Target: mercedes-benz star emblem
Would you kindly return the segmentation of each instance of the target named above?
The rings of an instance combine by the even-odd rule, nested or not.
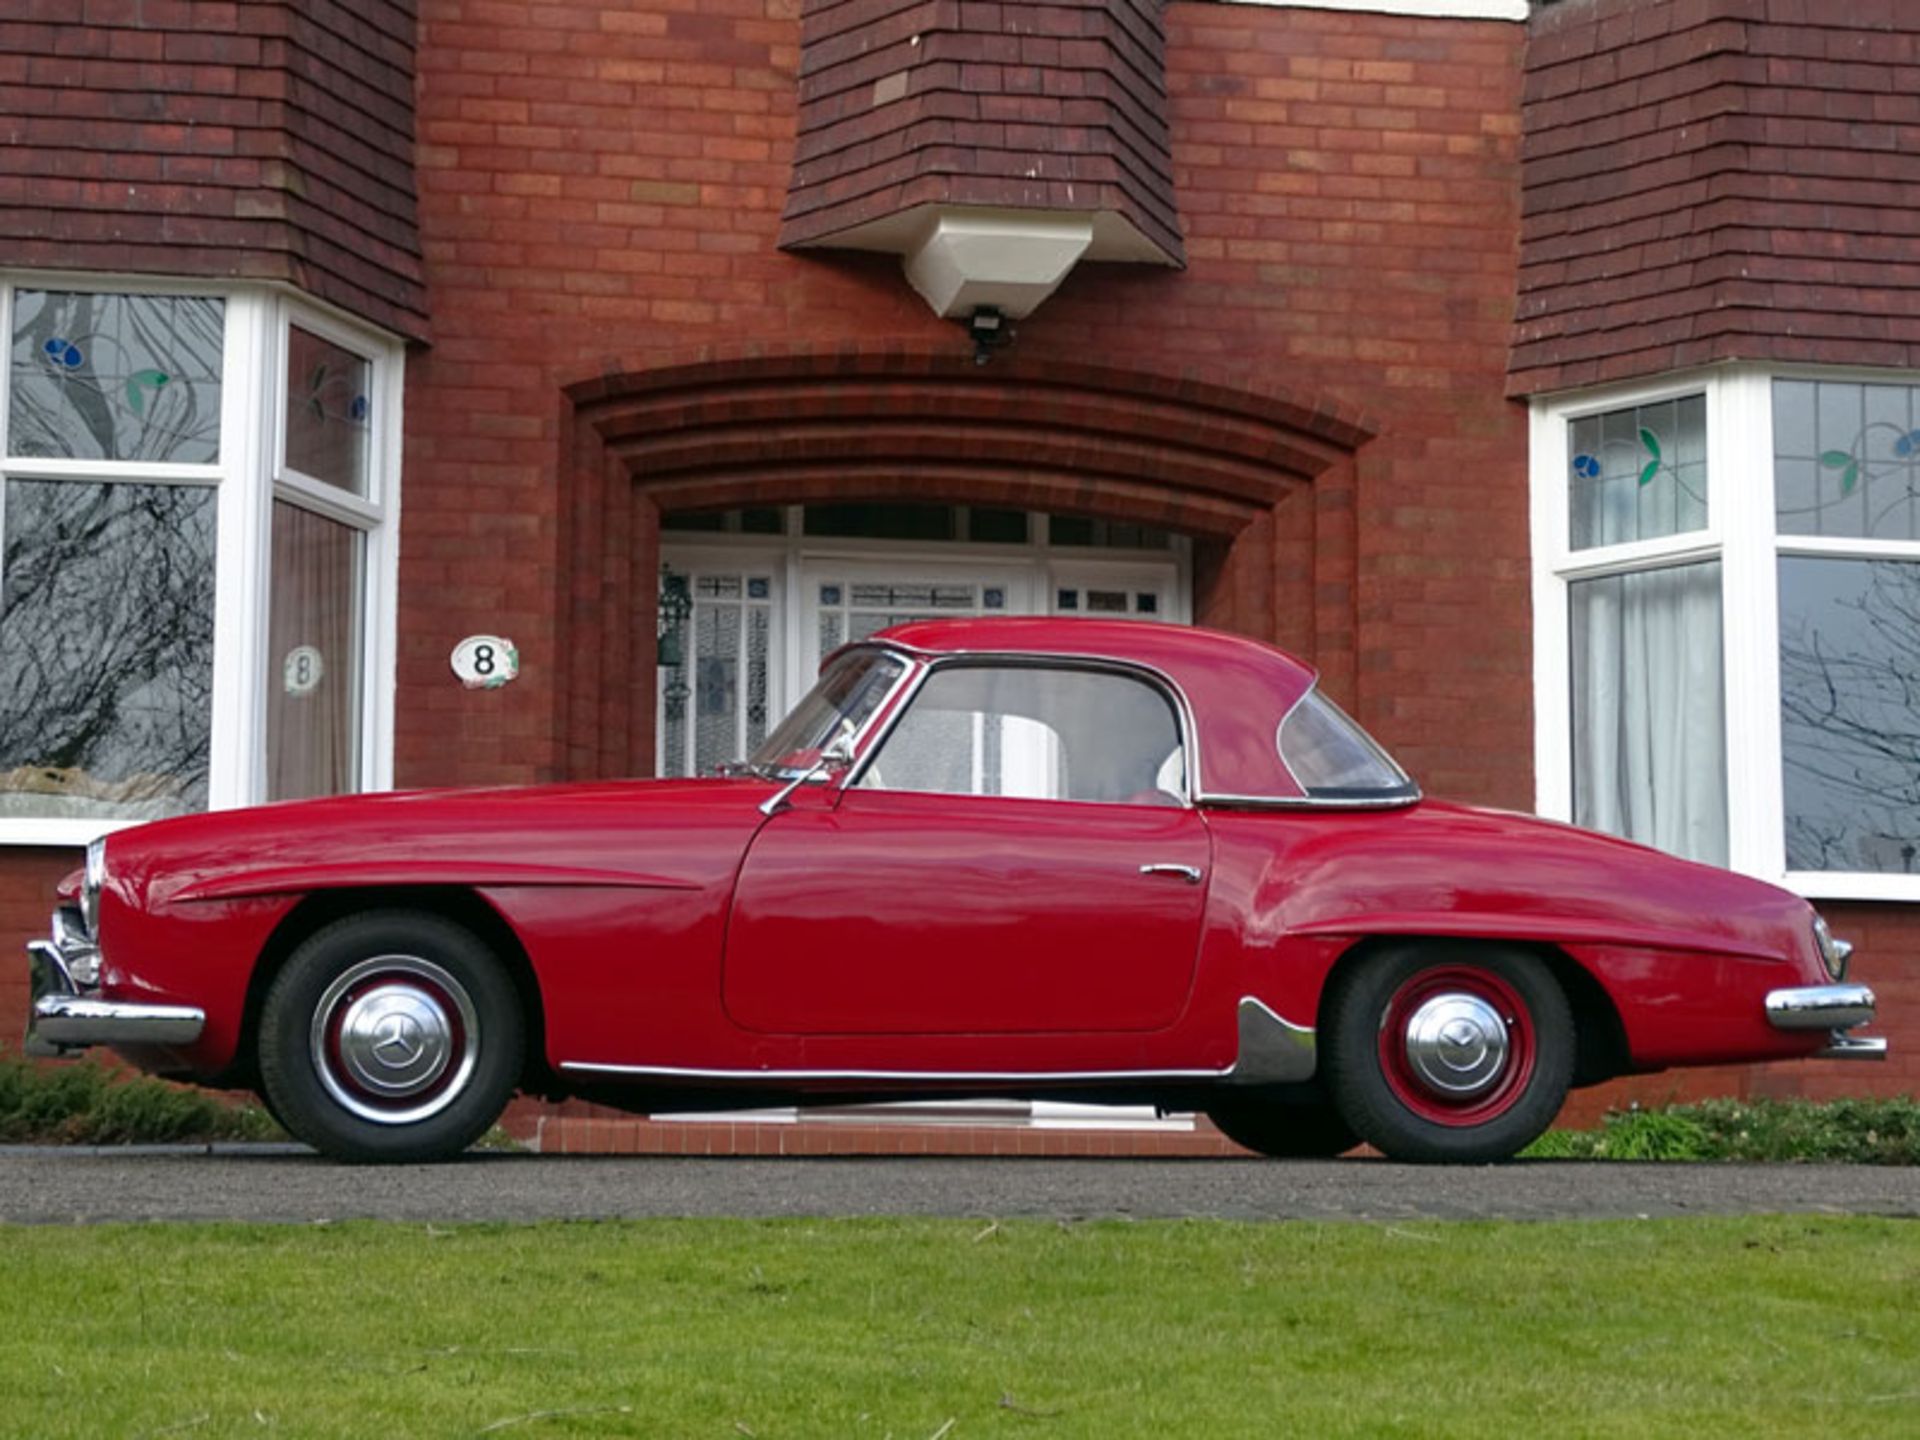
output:
[[[417,1061],[425,1049],[419,1024],[412,1016],[402,1013],[385,1016],[376,1028],[372,1051],[382,1064],[395,1069],[403,1068]]]

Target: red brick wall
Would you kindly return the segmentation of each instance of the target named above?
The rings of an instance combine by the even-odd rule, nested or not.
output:
[[[83,863],[84,855],[80,849],[9,848],[0,852],[0,1053],[19,1053],[30,995],[29,974],[23,947],[29,939],[46,936],[58,881]]]
[[[11,0],[0,17],[0,251],[12,266],[283,280],[405,335],[424,335],[425,310],[412,180],[413,0],[44,0]]]
[[[1163,31],[1160,0],[1023,0],[1017,4],[882,0],[809,0],[804,11],[793,182],[781,239],[788,246],[816,244],[852,227],[928,204],[1025,207],[1062,211],[1108,211],[1125,217],[1174,262],[1182,255],[1168,145]]]
[[[420,187],[436,346],[410,365],[399,772],[405,782],[534,780],[563,772],[554,703],[560,528],[555,478],[563,380],[695,353],[797,344],[966,355],[964,334],[929,314],[890,259],[777,250],[794,136],[800,23],[790,0],[717,0],[697,8],[492,3],[481,20],[452,0],[421,7]],[[1525,418],[1502,394],[1516,230],[1520,26],[1249,6],[1174,3],[1165,11],[1174,164],[1191,265],[1183,274],[1084,266],[1026,323],[996,373],[1039,377],[1061,359],[1175,372],[1196,364],[1253,382],[1326,393],[1380,421],[1352,473],[1358,556],[1347,584],[1362,668],[1347,696],[1437,791],[1523,806],[1531,798]],[[451,686],[444,657],[458,636],[484,625],[521,642],[523,681],[480,695]]]
[[[1912,197],[1920,166],[1911,140],[1920,126],[1920,97],[1911,82],[1920,53],[1920,5],[1765,0],[1594,0],[1536,8],[1527,62],[1523,238],[1511,392],[1526,395],[1736,358],[1911,368],[1920,363],[1920,247]]]

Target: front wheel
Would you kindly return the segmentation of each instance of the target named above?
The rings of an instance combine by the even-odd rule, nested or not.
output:
[[[295,949],[267,994],[260,1021],[259,1056],[262,1085],[271,1108],[291,1133],[334,1158],[365,1162],[419,1162],[446,1159],[462,1151],[496,1120],[519,1078],[524,1052],[524,1024],[514,984],[492,952],[470,932],[439,915],[413,911],[384,911],[349,917],[322,928]]]
[[[1522,951],[1465,942],[1435,942],[1369,956],[1336,978],[1326,1003],[1326,1075],[1336,1106],[1355,1131],[1392,1160],[1445,1163],[1482,1163],[1510,1159],[1548,1127],[1569,1092],[1575,1055],[1575,1029],[1567,998],[1544,961]]]

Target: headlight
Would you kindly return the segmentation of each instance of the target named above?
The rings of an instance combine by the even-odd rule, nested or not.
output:
[[[1836,938],[1822,917],[1815,915],[1813,922],[1813,931],[1817,947],[1824,966],[1831,979],[1836,983],[1844,979],[1853,947],[1850,942]]]
[[[92,841],[87,850],[84,875],[80,895],[81,917],[88,936],[97,943],[98,937],[100,895],[106,872],[106,838],[102,837]]]

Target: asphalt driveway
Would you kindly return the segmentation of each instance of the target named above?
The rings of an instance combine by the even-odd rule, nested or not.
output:
[[[1365,1159],[1339,1161],[887,1158],[825,1159],[554,1157],[486,1153],[441,1166],[339,1167],[291,1146],[150,1150],[0,1149],[0,1222],[33,1224],[223,1220],[310,1223],[362,1218],[425,1222],[711,1216],[765,1217],[902,1215],[1053,1219],[1203,1217],[1243,1220],[1428,1220],[1614,1218],[1746,1213],[1845,1213],[1920,1217],[1920,1168],[1561,1162],[1531,1162],[1489,1167],[1415,1167]]]

